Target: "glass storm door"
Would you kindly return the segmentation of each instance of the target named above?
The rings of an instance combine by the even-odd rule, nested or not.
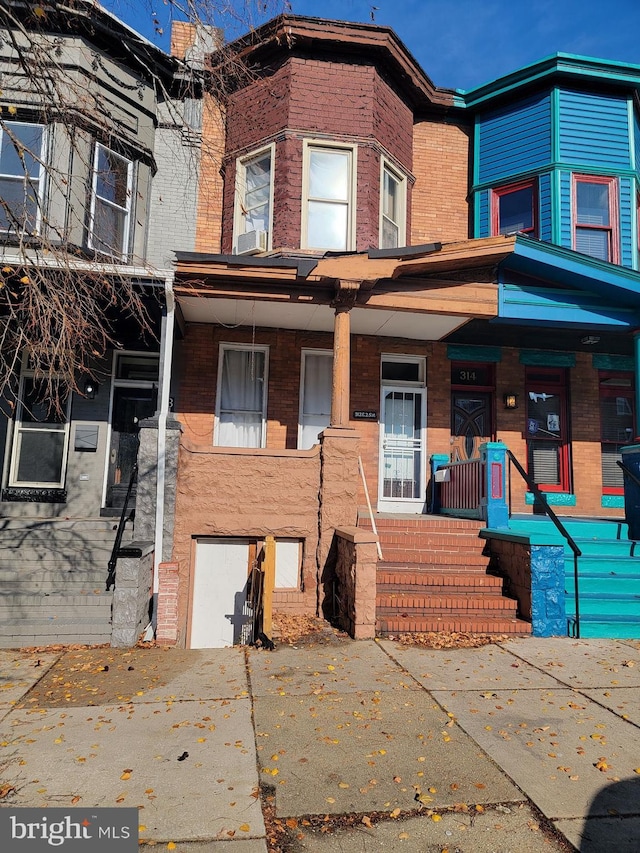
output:
[[[425,485],[424,481],[426,450],[425,446],[426,400],[426,390],[403,387],[383,387],[382,392],[380,431],[380,465],[378,510],[383,511],[412,512],[422,512],[425,504]]]
[[[466,391],[464,392],[453,392],[452,397],[451,458],[454,462],[479,457],[479,447],[482,442],[490,441],[492,436],[491,399],[491,393]]]

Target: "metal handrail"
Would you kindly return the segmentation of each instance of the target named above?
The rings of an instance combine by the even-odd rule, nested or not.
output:
[[[573,553],[574,557],[574,578],[575,600],[575,621],[576,625],[575,638],[580,638],[579,586],[578,559],[582,553],[576,542],[551,508],[545,497],[536,484],[527,473],[511,451],[507,448],[506,452],[508,457],[524,480],[532,493],[550,519],[567,542]]]
[[[640,487],[640,480],[634,472],[626,465],[621,460],[616,460],[616,464],[622,469],[623,473],[627,475],[636,485]]]
[[[133,467],[122,510],[111,555],[108,564],[108,573],[106,581],[106,592],[110,591],[111,588],[115,586],[116,566],[125,526],[127,519],[127,511],[133,487],[137,480],[138,466],[137,460]]]

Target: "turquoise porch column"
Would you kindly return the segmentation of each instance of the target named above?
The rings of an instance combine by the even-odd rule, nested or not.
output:
[[[486,442],[479,445],[484,481],[484,497],[481,502],[482,516],[488,528],[509,528],[509,514],[506,491],[506,446],[501,442]]]

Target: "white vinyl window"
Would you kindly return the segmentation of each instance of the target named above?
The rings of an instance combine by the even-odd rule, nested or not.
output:
[[[318,434],[330,424],[332,391],[333,351],[317,350],[302,350],[299,427],[298,444],[299,449],[308,449],[318,442]]]
[[[40,124],[17,122],[3,122],[0,126],[0,231],[37,233],[39,227],[41,202],[43,195],[44,166],[42,162],[44,147],[45,127]]]
[[[9,485],[13,487],[39,487],[62,488],[64,484],[69,433],[69,415],[70,399],[64,404],[62,413],[56,410],[45,397],[45,384],[34,376],[32,371],[24,370],[21,377],[14,429]]]
[[[267,148],[237,160],[236,169],[236,198],[234,228],[234,250],[237,254],[270,249],[273,211],[274,145]]]
[[[352,251],[355,247],[355,196],[356,150],[350,146],[338,147],[305,142],[304,150],[303,183],[302,238],[303,248],[343,251]]]
[[[404,246],[406,242],[406,178],[390,166],[384,159],[382,163],[380,212],[380,248],[386,249]]]
[[[122,259],[128,253],[132,191],[133,162],[97,143],[95,151],[89,246],[99,252]]]
[[[220,348],[216,410],[216,422],[214,434],[214,444],[218,446],[237,447],[264,447],[266,434],[267,373],[268,361],[268,348],[225,344],[221,344]]]

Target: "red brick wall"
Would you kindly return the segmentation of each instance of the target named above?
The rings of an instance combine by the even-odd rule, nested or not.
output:
[[[178,416],[184,425],[185,437],[199,444],[212,444],[219,344],[224,341],[270,345],[269,370],[267,448],[293,449],[297,446],[301,349],[306,348],[332,350],[332,334],[260,329],[228,329],[203,325],[189,324],[181,358],[186,367],[177,399]],[[427,356],[427,454],[450,454],[450,425],[451,363],[447,356],[447,344],[353,335],[351,342],[351,409],[380,411],[380,368],[382,353]],[[569,370],[569,384],[573,483],[578,502],[575,507],[562,507],[562,514],[620,516],[620,510],[602,508],[601,503],[600,433],[598,389],[598,372],[592,367],[590,354],[578,354],[576,367]],[[518,349],[502,348],[502,361],[496,364],[496,438],[504,442],[526,468],[526,432],[525,366],[520,363]],[[377,496],[379,427],[376,422],[352,421],[351,426],[360,435],[360,449],[372,502]],[[514,471],[511,487],[513,511],[531,512],[531,506],[525,503],[526,485]],[[519,394],[519,408],[506,411],[501,403],[506,392]],[[360,497],[362,504],[365,500],[363,490]]]
[[[274,216],[272,242],[273,248],[298,248],[300,244],[303,139],[318,139],[357,144],[357,156],[356,247],[361,251],[378,243],[381,145],[397,164],[411,173],[413,154],[412,144],[413,116],[411,111],[380,76],[374,66],[293,56],[266,78],[257,80],[232,96],[228,105],[226,152],[224,168],[224,204],[222,230],[222,252],[231,252],[232,245],[236,158],[272,141],[276,140]]]

